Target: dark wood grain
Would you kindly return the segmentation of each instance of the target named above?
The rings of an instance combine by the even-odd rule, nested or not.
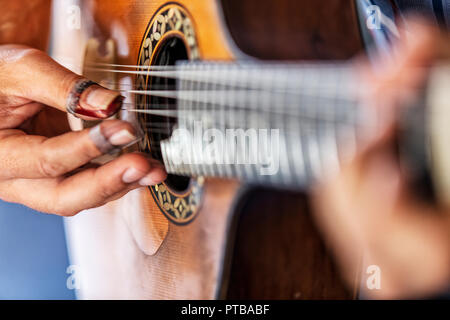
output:
[[[271,1],[267,0],[221,0],[226,23],[233,39],[241,50],[248,55],[264,59],[276,60],[319,59],[349,59],[361,50],[362,44],[353,0],[316,0],[312,1],[286,0]]]
[[[253,190],[245,199],[245,204],[239,214],[236,229],[236,237],[232,252],[227,298],[232,299],[352,299],[352,291],[345,287],[342,282],[309,214],[310,209],[306,195],[288,192],[276,192],[272,190]]]

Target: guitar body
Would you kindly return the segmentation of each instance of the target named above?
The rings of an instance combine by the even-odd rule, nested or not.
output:
[[[193,299],[355,299],[356,275],[354,288],[344,285],[312,220],[307,194],[253,188],[232,180],[196,178],[190,181],[176,176],[165,184],[132,192],[123,198],[103,207],[84,212],[66,221],[69,246],[73,263],[80,268],[80,298]],[[147,76],[132,76],[125,74],[90,73],[85,64],[96,62],[125,65],[142,65],[170,64],[179,59],[231,60],[249,58],[280,60],[311,59],[349,59],[363,49],[353,2],[341,0],[313,1],[282,0],[272,1],[242,0],[184,0],[169,2],[160,0],[112,1],[91,0],[72,3],[82,8],[80,29],[68,27],[64,15],[56,18],[52,54],[61,63],[98,81],[120,88],[127,85],[144,86],[153,81]],[[148,132],[139,151],[153,153],[155,135]],[[65,13],[70,1],[55,3],[55,10]],[[137,99],[134,103],[140,108],[148,108],[152,102]],[[72,119],[72,127],[83,125]]]

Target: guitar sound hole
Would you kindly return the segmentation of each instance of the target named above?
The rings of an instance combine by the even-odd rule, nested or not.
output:
[[[170,137],[172,131],[177,122],[175,118],[151,115],[149,118],[151,128],[148,129],[148,135],[152,152],[152,156],[157,159],[162,160],[160,142]],[[184,41],[177,37],[171,37],[164,41],[156,53],[152,65],[169,66],[174,65],[178,60],[188,60],[188,54]],[[176,80],[171,78],[155,77],[149,77],[147,90],[167,90],[172,91],[176,90]],[[176,110],[176,99],[152,96],[148,96],[148,108],[160,110]],[[190,182],[190,178],[183,176],[169,174],[167,179],[166,184],[175,191],[182,192],[188,189]]]

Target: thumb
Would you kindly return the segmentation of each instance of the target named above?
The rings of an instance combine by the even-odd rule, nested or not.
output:
[[[11,96],[16,96],[42,103],[60,110],[66,112],[68,98],[73,95],[77,85],[81,83],[84,78],[79,75],[74,73],[60,65],[43,52],[35,49],[24,46],[12,45],[4,45],[0,47],[0,81],[2,84],[2,93]],[[95,84],[77,92],[79,96],[78,102],[75,111],[77,115],[86,118],[107,118],[116,112],[121,105],[123,97],[118,93]]]

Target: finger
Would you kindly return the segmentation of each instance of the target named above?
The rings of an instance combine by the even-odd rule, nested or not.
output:
[[[22,105],[18,107],[12,106],[11,107],[3,106],[0,107],[0,115],[1,119],[0,124],[0,130],[4,129],[15,128],[21,128],[27,126],[32,121],[33,117],[41,111],[44,106],[40,103],[33,102],[29,102]]]
[[[349,205],[354,206],[356,201],[359,201],[360,195],[364,190],[362,186],[368,178],[368,172],[378,172],[387,170],[377,170],[377,167],[380,162],[379,159],[387,160],[395,163],[394,152],[394,130],[392,126],[389,130],[384,131],[371,139],[369,143],[365,144],[350,161],[342,164],[340,173],[336,176],[321,182],[313,189],[314,193],[318,195],[323,193],[328,198],[333,198],[332,195],[334,195],[335,202],[339,202],[341,207]],[[378,195],[380,190],[375,191]],[[322,191],[327,190],[326,193]]]
[[[385,97],[387,92],[389,93],[394,92],[396,96],[404,96],[410,94],[411,91],[415,91],[424,84],[429,68],[433,62],[442,52],[448,41],[444,41],[444,37],[436,27],[423,19],[415,18],[410,18],[404,26],[400,28],[403,35],[398,41],[393,44],[393,48],[389,52],[389,54],[382,54],[378,56],[375,62],[375,66],[365,63],[359,65],[360,72],[367,83],[370,83],[370,87],[378,89],[373,98],[378,97]],[[388,108],[393,105],[388,103]]]
[[[75,85],[83,78],[60,65],[52,59],[44,52],[24,46],[12,45],[4,45],[0,47],[0,82],[3,84],[1,90],[4,95],[25,98],[45,104],[66,112],[66,105]],[[80,110],[80,115],[99,118],[106,118],[110,116],[120,108],[122,98],[119,93],[104,88],[98,85],[92,85],[81,93],[79,101]],[[20,82],[20,86],[16,85]]]
[[[122,196],[127,192],[135,188],[156,184],[164,181],[167,175],[162,165],[153,160],[149,160],[143,156],[138,154],[127,154],[116,160],[96,169],[91,169],[80,173],[64,180],[60,184],[57,188],[58,200],[59,206],[62,207],[59,211],[66,215],[73,215],[84,209],[96,207],[103,205],[110,200],[117,198],[118,195]]]
[[[0,183],[2,198],[7,201],[21,203],[38,211],[66,216],[72,216],[83,210],[100,206],[119,197],[132,190],[147,185],[162,182],[166,177],[165,171],[161,164],[140,154],[127,154],[105,165],[95,169],[88,169],[65,179],[18,179],[6,181]]]
[[[441,32],[436,25],[421,17],[409,17],[401,28],[404,35],[401,41],[397,44],[396,57],[397,62],[405,65],[426,66],[430,66],[433,60],[448,52],[448,35]]]
[[[93,128],[81,131],[68,133],[52,138],[25,135],[22,131],[12,130],[0,132],[0,162],[1,166],[0,177],[4,179],[23,178],[29,179],[58,177],[74,170],[105,153],[137,141],[136,133],[134,129],[129,123],[117,120],[108,120]],[[5,137],[8,132],[12,133]]]

